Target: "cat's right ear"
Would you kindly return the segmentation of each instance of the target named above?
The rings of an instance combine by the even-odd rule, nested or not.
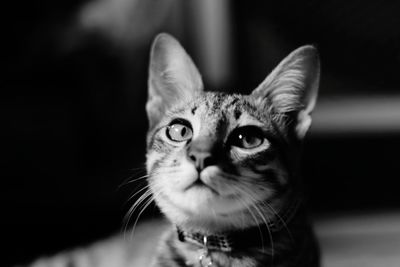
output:
[[[162,33],[157,36],[153,42],[151,50],[149,70],[148,91],[148,100],[146,105],[146,109],[149,120],[149,127],[152,128],[165,114],[166,110],[179,101],[185,100],[189,100],[198,94],[203,88],[202,80],[199,72],[190,57],[177,40],[167,33]]]
[[[285,124],[291,124],[290,131],[294,132],[298,139],[303,139],[311,124],[311,114],[315,105],[318,92],[320,69],[320,63],[318,53],[314,46],[307,45],[299,48],[292,52],[284,59],[280,63],[267,77],[252,93],[252,95],[260,106],[267,106],[272,112],[285,120]]]

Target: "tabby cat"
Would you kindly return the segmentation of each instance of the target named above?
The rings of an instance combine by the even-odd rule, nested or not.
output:
[[[164,236],[154,260],[153,266],[234,267],[271,266],[279,267],[298,266],[314,267],[319,265],[318,249],[304,207],[302,184],[298,174],[298,164],[302,141],[311,123],[311,112],[315,105],[319,81],[319,60],[317,50],[312,46],[300,47],[285,58],[251,94],[247,95],[205,91],[200,74],[193,62],[178,42],[168,34],[159,34],[152,45],[149,72],[148,102],[146,106],[149,122],[149,129],[147,137],[147,167],[150,190],[158,206],[172,224]]]

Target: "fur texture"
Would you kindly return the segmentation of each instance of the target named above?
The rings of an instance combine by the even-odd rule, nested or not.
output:
[[[206,255],[214,267],[243,267],[270,266],[279,267],[300,266],[315,267],[319,265],[318,249],[303,205],[301,181],[296,173],[301,142],[311,123],[311,113],[316,101],[319,77],[319,61],[315,48],[311,46],[301,47],[287,56],[250,95],[229,94],[213,92],[204,92],[201,77],[194,63],[176,40],[167,34],[161,34],[154,41],[151,52],[148,100],[146,107],[149,120],[147,163],[149,188],[132,208],[145,207],[154,199],[169,220],[170,225],[156,221],[147,222],[136,227],[133,240],[119,236],[82,248],[39,259],[28,265],[34,267],[77,266],[122,266],[142,267],[150,265],[149,255],[154,254],[153,267],[207,266],[207,261],[200,262],[200,256]],[[179,240],[176,227],[188,233],[199,233],[205,236],[228,235],[243,231],[241,236],[251,245],[235,247],[229,252],[211,248],[206,254],[203,246]],[[160,242],[158,250],[154,255],[156,242]],[[143,193],[146,187],[134,194]]]
[[[311,112],[315,106],[319,80],[319,60],[315,47],[304,46],[296,50],[283,60],[261,84],[249,95],[230,94],[204,91],[200,75],[192,60],[174,38],[166,34],[160,34],[154,41],[151,54],[149,75],[149,99],[146,107],[149,119],[147,167],[151,195],[173,226],[190,233],[199,233],[204,236],[231,233],[259,227],[261,238],[265,239],[262,246],[256,245],[228,252],[215,250],[207,251],[207,257],[213,262],[211,266],[318,266],[318,254],[311,229],[305,215],[304,207],[300,204],[287,218],[280,215],[289,207],[301,201],[301,182],[297,174],[297,163],[301,142],[311,124]],[[175,230],[170,230],[164,239],[153,266],[202,266],[198,260],[205,248],[179,241]],[[270,223],[281,222],[285,227],[276,231],[270,228]],[[267,231],[261,231],[266,225]]]

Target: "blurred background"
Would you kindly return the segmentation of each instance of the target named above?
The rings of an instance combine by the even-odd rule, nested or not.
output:
[[[400,1],[359,1],[355,0],[305,1],[153,0],[54,0],[37,1],[7,1],[2,4],[2,62],[0,112],[2,127],[1,192],[1,240],[4,247],[0,261],[1,266],[29,262],[37,257],[92,242],[121,231],[124,216],[136,198],[127,201],[140,184],[123,182],[144,174],[143,168],[147,122],[144,107],[146,99],[148,58],[151,41],[158,32],[168,32],[177,37],[193,58],[202,73],[207,89],[248,93],[258,85],[281,59],[300,45],[315,44],[320,51],[322,63],[320,94],[311,131],[306,140],[303,172],[314,217],[322,218],[346,214],[400,214],[399,178],[400,122],[400,15]],[[151,209],[143,217],[152,216]],[[382,230],[378,220],[376,228]],[[394,231],[400,231],[395,224]]]

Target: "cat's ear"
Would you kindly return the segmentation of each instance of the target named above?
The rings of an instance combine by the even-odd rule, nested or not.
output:
[[[258,103],[265,105],[275,113],[282,115],[291,121],[293,128],[298,139],[302,139],[305,135],[311,124],[311,113],[315,105],[318,92],[320,69],[320,65],[318,52],[314,46],[307,45],[297,49],[287,56],[252,93]]]
[[[155,125],[160,118],[164,115],[166,110],[179,101],[185,100],[189,100],[198,94],[203,88],[202,80],[199,72],[190,57],[176,39],[166,33],[162,33],[157,36],[153,42],[151,50],[149,70],[148,91],[148,100],[146,106],[147,113],[149,118],[150,128]]]

